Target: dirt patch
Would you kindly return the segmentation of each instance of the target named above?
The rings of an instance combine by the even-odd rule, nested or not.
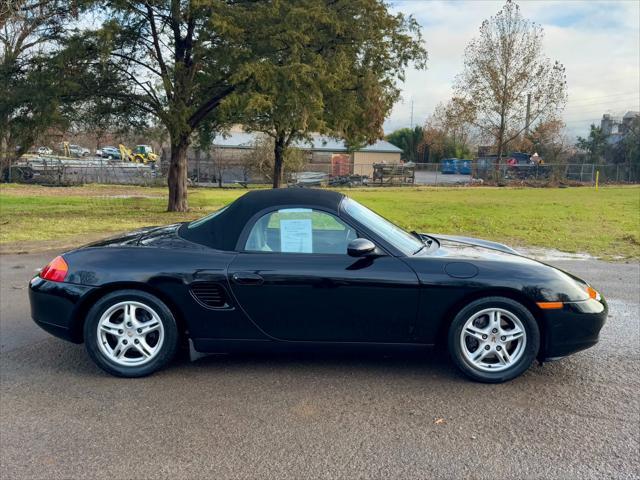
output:
[[[108,198],[129,199],[149,199],[162,198],[165,196],[161,195],[138,195],[119,194],[117,195],[100,195],[96,197],[101,198]]]
[[[634,235],[628,234],[621,237],[622,241],[626,242],[632,245],[639,246],[640,246],[640,242]]]

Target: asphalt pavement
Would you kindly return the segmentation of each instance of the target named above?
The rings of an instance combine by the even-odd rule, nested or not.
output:
[[[560,361],[533,367],[520,378],[503,385],[484,385],[465,380],[442,354],[384,356],[244,355],[210,356],[191,363],[184,359],[148,378],[132,380],[112,378],[93,365],[82,347],[53,338],[42,331],[29,318],[26,284],[36,268],[46,264],[52,254],[0,256],[0,479],[106,478],[244,478],[640,478],[640,265],[591,260],[556,262],[559,266],[590,280],[609,300],[611,313],[597,346]]]
[[[415,171],[415,184],[420,185],[432,185],[455,184],[465,184],[470,182],[472,178],[471,175],[453,174],[444,174],[440,172],[419,169]]]

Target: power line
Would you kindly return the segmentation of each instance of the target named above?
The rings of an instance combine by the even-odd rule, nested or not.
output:
[[[571,120],[563,120],[563,123],[568,124],[583,123],[587,123],[587,122],[596,124],[602,119],[598,118],[591,118],[591,119]]]
[[[633,95],[638,96],[638,92],[636,91],[632,91],[630,92],[624,92],[613,94],[599,96],[595,96],[583,97],[582,100],[588,100],[604,98],[616,97],[618,96]]]
[[[628,104],[632,103],[637,105],[640,101],[637,97],[633,99],[623,99],[611,101],[611,100],[603,102],[597,102],[581,104],[577,105],[573,104],[570,104],[565,108],[570,109],[576,109],[589,108],[594,105],[612,105],[620,103]]]
[[[576,123],[582,123],[589,122],[599,124],[603,118],[599,117],[586,117],[584,118],[565,119],[561,119],[565,124]]]
[[[640,100],[625,100],[624,102],[616,103],[609,102],[597,104],[583,105],[574,106],[572,105],[566,107],[565,110],[579,111],[584,110],[603,109],[611,108],[612,109],[620,109],[631,108],[640,105]]]
[[[608,109],[606,108],[602,108],[583,110],[578,111],[578,110],[566,112],[566,115],[571,116],[590,114],[591,113],[596,114],[600,113],[601,114],[610,114],[614,111],[634,111],[640,108],[639,106],[635,106],[631,107],[622,108],[618,107]]]

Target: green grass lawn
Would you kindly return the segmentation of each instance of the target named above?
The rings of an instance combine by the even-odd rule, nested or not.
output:
[[[408,230],[477,236],[517,246],[533,246],[551,248],[569,252],[583,252],[607,258],[640,258],[640,187],[605,187],[596,192],[593,188],[529,189],[480,187],[474,188],[371,188],[343,190],[348,194]],[[147,225],[159,225],[194,219],[217,209],[246,192],[242,189],[191,189],[189,195],[191,211],[185,214],[166,213],[166,189],[122,186],[92,185],[81,187],[42,187],[9,184],[0,186],[0,245],[4,251],[34,251],[40,249],[69,247],[90,239]]]

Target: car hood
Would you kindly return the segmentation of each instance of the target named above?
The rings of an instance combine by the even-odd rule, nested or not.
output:
[[[515,249],[503,244],[487,240],[463,236],[456,236],[436,234],[421,234],[421,236],[435,238],[442,245],[443,243],[452,244],[465,245],[485,248],[490,250],[494,250],[517,255],[520,255]]]
[[[551,284],[560,281],[564,288],[557,288],[568,293],[563,298],[570,298],[574,301],[587,299],[584,288],[589,285],[586,281],[562,269],[522,255],[512,248],[502,244],[482,239],[434,234],[428,236],[437,240],[440,248],[425,250],[424,254],[417,256],[427,258],[439,258],[444,264],[455,265],[455,269],[464,269],[464,266],[474,265],[474,270],[477,266],[476,274],[485,269],[493,270],[497,268],[506,276],[511,276],[515,278],[519,276],[534,276],[531,278],[546,279]],[[415,259],[419,262],[411,265],[417,266],[423,263],[419,257]]]

